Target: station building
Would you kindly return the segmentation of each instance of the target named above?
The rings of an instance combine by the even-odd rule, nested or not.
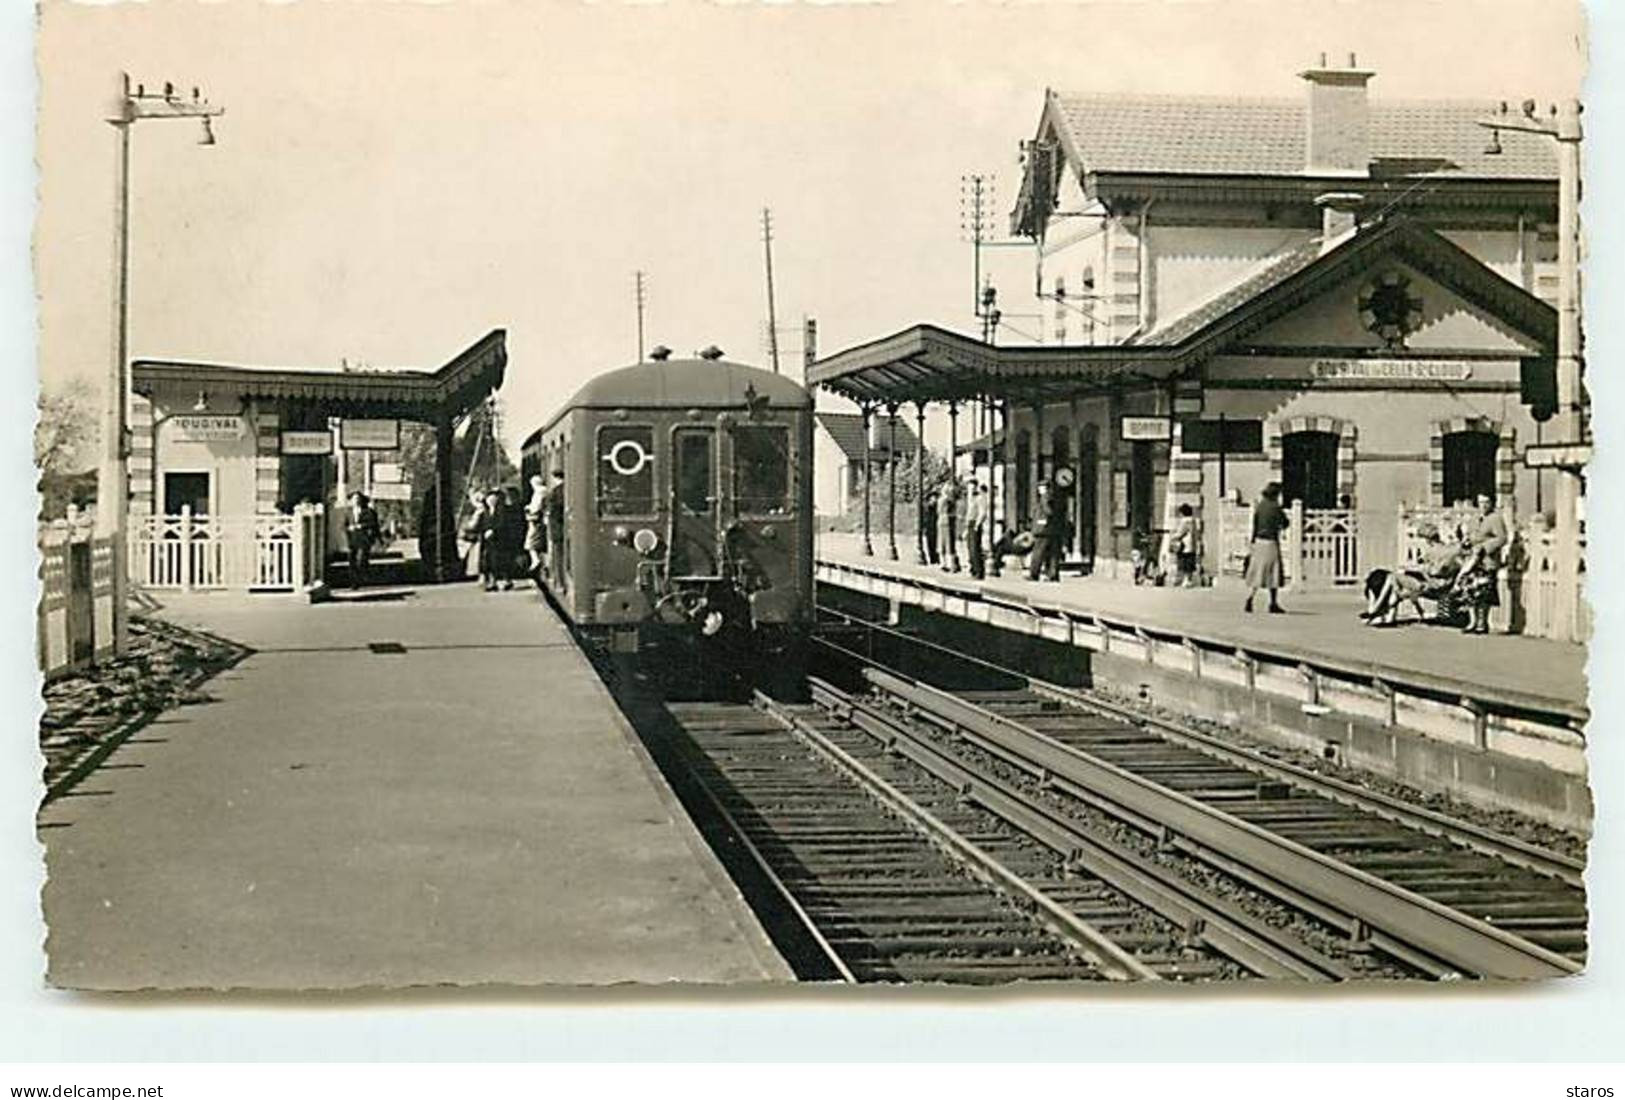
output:
[[[441,538],[428,540],[430,573],[443,578],[455,572],[457,557],[451,463],[452,444],[457,424],[501,384],[507,360],[504,330],[493,330],[434,371],[278,369],[142,358],[133,363],[129,448],[130,564],[133,583],[143,587],[296,590],[319,582],[324,558],[342,547],[344,492],[361,486],[345,477],[345,453],[369,452],[387,459],[399,453],[402,421],[431,425],[436,437],[435,485],[399,487],[415,507],[428,501],[427,516]]]
[[[1214,575],[1240,570],[1252,499],[1273,479],[1300,511],[1303,568],[1329,583],[1352,583],[1365,569],[1405,555],[1408,523],[1490,492],[1523,523],[1553,506],[1555,473],[1524,469],[1522,449],[1541,441],[1557,327],[1557,157],[1541,135],[1487,131],[1476,124],[1494,105],[1444,100],[1387,103],[1367,96],[1373,73],[1350,64],[1305,70],[1299,100],[1045,94],[1034,139],[1022,143],[1025,175],[1011,230],[1033,242],[1037,304],[1045,323],[1044,344],[1005,347],[922,324],[820,360],[808,380],[851,399],[871,418],[922,404],[947,404],[956,444],[994,426],[998,520],[1017,530],[1029,524],[1038,481],[1066,470],[1074,484],[1072,566],[1112,576],[1126,572],[1135,547],[1155,554],[1182,503],[1203,520],[1205,568]]]

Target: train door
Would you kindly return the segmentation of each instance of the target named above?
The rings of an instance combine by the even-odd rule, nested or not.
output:
[[[716,430],[708,427],[680,427],[672,432],[672,463],[673,527],[671,553],[671,572],[674,577],[716,577],[719,573],[717,554],[717,493]]]

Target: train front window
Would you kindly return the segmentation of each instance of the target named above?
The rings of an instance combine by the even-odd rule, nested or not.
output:
[[[645,426],[604,425],[598,432],[598,511],[601,516],[646,516],[657,512],[654,485],[654,453],[653,428]]]
[[[713,470],[712,465],[712,433],[707,430],[687,430],[676,433],[677,461],[677,500],[683,511],[690,514],[706,514],[711,511],[712,503]]]
[[[733,434],[734,470],[738,509],[741,513],[761,515],[780,514],[788,511],[790,488],[789,430],[782,426],[743,425],[736,428]]]

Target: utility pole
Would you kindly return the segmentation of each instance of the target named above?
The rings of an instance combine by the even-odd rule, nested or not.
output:
[[[1499,112],[1477,122],[1492,132],[1488,154],[1500,154],[1499,131],[1506,130],[1539,134],[1557,140],[1559,168],[1559,291],[1557,345],[1555,351],[1556,405],[1550,449],[1558,452],[1554,464],[1557,470],[1555,521],[1557,601],[1553,627],[1560,639],[1584,642],[1579,616],[1582,553],[1580,523],[1583,473],[1591,453],[1582,384],[1583,366],[1579,274],[1580,229],[1578,208],[1580,183],[1582,129],[1580,121],[1581,106],[1576,100],[1552,105],[1544,118],[1537,114],[1535,100],[1525,100],[1520,114],[1513,113],[1503,101]]]
[[[211,119],[225,114],[223,108],[213,107],[194,86],[188,99],[171,83],[165,83],[160,91],[148,92],[141,83],[132,88],[128,73],[121,73],[116,116],[105,120],[117,130],[119,154],[115,211],[116,251],[115,298],[115,351],[109,372],[104,431],[104,457],[98,471],[97,535],[110,539],[113,547],[112,575],[114,648],[117,655],[127,649],[128,555],[128,401],[129,193],[131,132],[137,120],[191,118],[202,120],[203,131],[198,144],[215,145]]]
[[[995,179],[991,174],[974,173],[961,176],[960,206],[961,238],[973,245],[973,312],[978,317],[982,316],[981,304],[982,284],[980,261],[981,250],[988,235],[988,221],[994,202]]]
[[[773,231],[772,226],[772,214],[770,208],[764,206],[762,210],[762,224],[765,258],[766,284],[767,295],[769,352],[774,373],[778,374],[780,370],[773,275],[772,252]]]
[[[645,361],[645,342],[644,323],[647,300],[647,290],[646,275],[644,271],[638,269],[635,273],[635,296],[637,319],[637,362],[641,363]]]

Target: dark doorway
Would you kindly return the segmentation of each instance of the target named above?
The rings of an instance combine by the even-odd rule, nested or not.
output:
[[[1154,446],[1153,441],[1139,440],[1132,443],[1129,495],[1130,509],[1130,527],[1136,536],[1142,536],[1152,531],[1155,489]]]
[[[1015,529],[1024,530],[1029,528],[1031,519],[1032,465],[1032,445],[1030,432],[1023,430],[1017,434],[1014,459],[1015,471],[1016,522]]]
[[[1093,561],[1097,552],[1097,533],[1099,462],[1098,447],[1094,438],[1086,436],[1081,442],[1078,464],[1077,507],[1078,550],[1086,570],[1092,570]]]
[[[209,515],[210,485],[211,475],[206,472],[170,472],[164,474],[164,489],[163,510],[166,515],[179,515],[184,507],[189,507],[194,516]]]
[[[1443,439],[1443,504],[1451,505],[1461,501],[1472,501],[1479,493],[1494,497],[1499,439],[1493,432],[1473,430],[1446,434]]]
[[[1300,500],[1304,508],[1329,509],[1337,507],[1337,455],[1339,436],[1331,432],[1304,431],[1286,434],[1282,440],[1282,474],[1283,504],[1287,505]]]
[[[1076,496],[1078,481],[1078,471],[1073,467],[1071,451],[1071,429],[1063,426],[1054,429],[1051,436],[1051,478],[1057,484],[1068,483],[1070,487],[1061,490],[1069,501]],[[1062,549],[1063,558],[1072,548],[1074,537],[1070,531]],[[1074,521],[1071,525],[1074,531],[1076,526]],[[1066,470],[1066,476],[1061,475]]]

